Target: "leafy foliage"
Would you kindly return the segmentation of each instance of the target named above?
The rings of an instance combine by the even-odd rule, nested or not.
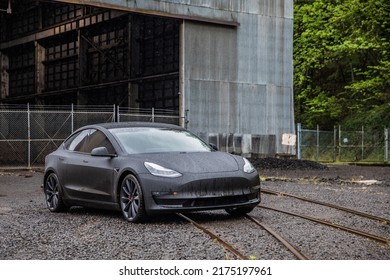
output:
[[[389,109],[390,97],[390,44],[390,26],[389,22],[390,0],[294,0],[295,4],[294,27],[294,81],[296,120],[307,126],[312,127],[318,124],[323,127],[332,127],[336,124],[343,123],[349,123],[352,127],[359,116],[370,116],[372,120],[384,117],[379,125],[390,125],[390,114],[383,114]]]

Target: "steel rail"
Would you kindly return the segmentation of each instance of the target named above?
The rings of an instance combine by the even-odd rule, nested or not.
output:
[[[300,260],[308,260],[308,258],[277,232],[267,225],[261,222],[252,216],[247,214],[245,217],[257,225],[261,227],[269,233],[276,239],[282,243],[286,248]],[[213,239],[218,241],[223,247],[234,255],[241,260],[246,260],[250,259],[241,253],[231,245],[205,227],[186,216],[181,213],[175,213],[180,217],[186,220],[202,231],[208,235]]]
[[[246,217],[250,220],[264,229],[280,242],[292,253],[300,260],[308,260],[308,258],[295,247],[288,241],[285,239],[278,233],[270,227],[267,225],[261,222],[252,216],[251,216],[247,214]]]
[[[240,253],[240,252],[228,243],[212,232],[205,227],[196,222],[188,217],[180,213],[176,213],[178,216],[186,220],[201,230],[208,235],[213,239],[217,240],[223,247],[237,257],[238,259],[243,260],[249,260],[249,258]]]
[[[374,220],[378,221],[384,224],[390,225],[390,220],[382,217],[380,217],[363,212],[351,209],[333,204],[320,201],[307,198],[291,194],[266,189],[262,189],[261,191],[262,193],[275,195],[289,197],[297,199],[304,201],[313,203],[333,208],[340,210],[360,216]]]
[[[324,220],[291,212],[292,211],[286,211],[279,209],[267,206],[262,205],[258,205],[257,207],[282,213],[293,216],[301,218],[325,225],[335,228],[339,229],[365,237],[379,242],[384,243],[389,246],[390,246],[390,239],[389,239],[382,237],[369,233],[337,224]]]

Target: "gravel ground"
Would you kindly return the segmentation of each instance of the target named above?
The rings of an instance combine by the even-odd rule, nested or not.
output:
[[[51,213],[46,209],[43,193],[40,187],[43,175],[39,172],[16,171],[14,172],[0,171],[0,259],[205,259],[230,259],[235,258],[201,231],[175,215],[154,217],[144,224],[126,223],[119,212],[103,211],[80,208],[73,208],[67,213]],[[260,170],[263,188],[287,192],[341,205],[390,219],[390,167],[336,166],[319,166],[315,164],[302,166],[302,161],[283,168],[275,168],[270,160],[255,163]],[[350,259],[354,260],[383,259],[390,260],[390,246],[335,229],[261,208],[257,208],[250,214],[278,231],[311,259]],[[192,218],[206,226],[227,241],[234,243],[235,248],[254,259],[294,259],[296,258],[267,233],[244,218],[231,217],[223,211],[205,211],[189,214]],[[321,206],[309,204],[295,199],[264,194],[262,204],[312,216],[364,230],[390,239],[390,226]]]

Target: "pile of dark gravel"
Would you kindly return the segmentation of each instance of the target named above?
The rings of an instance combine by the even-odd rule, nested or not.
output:
[[[271,169],[292,170],[320,170],[327,169],[327,166],[321,164],[316,162],[307,160],[285,159],[266,157],[268,158],[260,158],[250,159],[251,163],[253,164],[255,168],[260,169]]]

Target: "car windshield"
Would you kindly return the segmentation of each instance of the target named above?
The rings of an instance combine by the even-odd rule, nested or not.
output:
[[[187,131],[177,130],[173,129],[140,127],[132,127],[128,128],[115,128],[109,130],[114,135],[115,135],[128,154],[134,154],[149,153],[170,152],[210,152],[211,148],[205,143],[197,137]]]

